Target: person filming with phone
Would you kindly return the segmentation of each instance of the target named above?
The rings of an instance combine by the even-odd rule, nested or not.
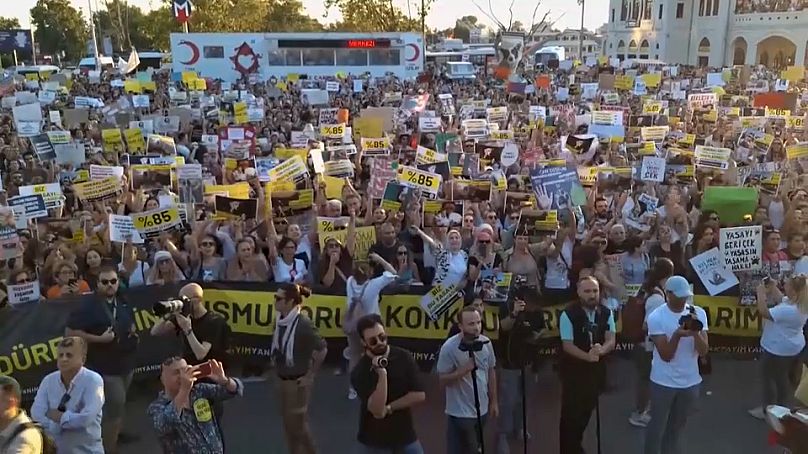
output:
[[[698,406],[702,378],[699,372],[698,357],[707,355],[709,348],[707,330],[707,317],[705,311],[689,302],[693,295],[690,284],[683,276],[672,276],[665,281],[666,303],[655,309],[647,318],[648,334],[654,346],[650,377],[650,409],[651,419],[646,428],[644,454],[681,454],[686,453],[684,431],[687,419]]]
[[[201,286],[195,283],[184,285],[180,290],[179,295],[181,304],[166,304],[160,303],[166,312],[162,314],[161,320],[152,327],[151,332],[152,336],[169,335],[181,336],[183,342],[183,357],[189,365],[196,365],[214,359],[225,365],[228,365],[228,352],[231,330],[224,317],[217,313],[208,311],[204,304],[204,292]],[[221,432],[224,407],[220,401],[213,403],[214,416]],[[199,382],[210,383],[210,379],[202,378]]]
[[[359,453],[366,454],[420,454],[424,452],[415,432],[410,408],[425,401],[426,395],[419,377],[418,367],[410,352],[401,348],[389,345],[381,317],[377,314],[367,314],[357,321],[357,333],[361,339],[364,353],[357,365],[351,372],[351,383],[362,403],[360,410],[359,430],[357,438],[360,445]]]
[[[160,379],[163,387],[157,398],[148,407],[147,411],[165,454],[224,454],[224,448],[221,436],[215,421],[212,408],[214,403],[243,395],[243,384],[237,379],[228,377],[221,363],[216,359],[191,367],[183,358],[171,357],[162,362]],[[213,383],[202,383],[197,381],[206,377]]]

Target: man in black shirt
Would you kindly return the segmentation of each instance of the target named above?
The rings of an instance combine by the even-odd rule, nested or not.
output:
[[[410,407],[425,400],[426,396],[418,376],[418,368],[409,351],[387,344],[387,339],[381,317],[377,314],[368,314],[357,320],[357,332],[360,336],[365,350],[364,354],[351,374],[351,383],[361,400],[358,440],[360,445],[359,453],[422,454],[423,450],[414,429]]]
[[[125,411],[126,395],[132,378],[138,341],[133,310],[124,299],[117,295],[119,284],[117,271],[110,267],[103,267],[99,274],[96,298],[87,299],[78,310],[70,315],[65,332],[66,337],[74,336],[83,338],[88,343],[87,367],[103,376],[105,397],[103,406],[102,435],[105,453],[114,454],[118,452],[117,445]]]
[[[231,330],[224,317],[219,314],[207,310],[204,304],[204,293],[202,287],[194,282],[186,285],[180,289],[178,296],[187,298],[190,302],[189,307],[183,309],[185,313],[170,313],[152,327],[151,332],[152,336],[167,335],[181,336],[183,341],[183,357],[191,367],[214,359],[227,366],[229,343]],[[212,405],[215,418],[224,444],[224,435],[221,429],[221,421],[223,417],[223,401],[217,401]],[[205,383],[204,379],[199,381]]]

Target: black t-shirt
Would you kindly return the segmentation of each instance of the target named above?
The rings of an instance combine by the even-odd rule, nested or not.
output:
[[[397,263],[397,253],[398,249],[401,244],[398,240],[393,245],[389,247],[380,242],[374,243],[369,249],[369,253],[375,253],[384,259],[389,263],[393,264]],[[384,268],[378,264],[374,263],[374,276],[379,276],[383,274]]]
[[[504,330],[500,327],[498,340],[494,346],[498,364],[505,369],[518,369],[525,365],[531,364],[538,359],[538,344],[526,342],[532,331],[538,333],[544,329],[546,324],[541,311],[525,311],[514,323],[511,330]],[[499,316],[500,321],[512,316],[512,308],[507,304],[501,304]]]
[[[196,365],[207,361],[211,359],[215,359],[227,365],[229,344],[231,329],[222,315],[208,311],[199,319],[191,318],[192,329],[196,338],[200,343],[209,342],[211,347],[206,356],[202,360],[197,359],[186,338],[172,317],[172,321],[177,328],[177,333],[182,337],[184,350],[183,356],[189,365]]]
[[[361,400],[359,430],[357,438],[359,442],[365,445],[378,448],[399,448],[415,442],[417,438],[409,408],[398,410],[382,419],[376,419],[367,409],[367,403],[376,386],[378,379],[378,374],[372,369],[371,360],[364,354],[351,374],[351,383]],[[387,405],[411,392],[419,392],[424,390],[418,374],[418,366],[409,351],[391,345],[388,357],[389,363],[387,369],[388,391]]]
[[[132,307],[120,296],[115,299],[115,304],[109,304],[106,300],[99,297],[91,298],[84,301],[79,309],[71,314],[66,326],[71,329],[84,331],[93,335],[101,335],[112,325],[115,333],[115,339],[109,343],[88,343],[88,351],[86,367],[95,371],[102,375],[126,375],[134,368],[138,339],[133,329],[135,320]]]

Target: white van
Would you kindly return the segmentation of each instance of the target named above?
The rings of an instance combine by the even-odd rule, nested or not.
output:
[[[112,57],[100,56],[98,58],[99,62],[98,66],[94,57],[88,57],[81,59],[78,66],[78,70],[83,73],[94,70],[108,70],[114,68],[115,63]]]
[[[473,64],[469,62],[447,62],[445,68],[445,78],[452,80],[474,80],[477,76],[476,71]]]

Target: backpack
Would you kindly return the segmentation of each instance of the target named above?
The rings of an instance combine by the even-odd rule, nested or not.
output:
[[[34,429],[38,431],[42,439],[42,447],[41,454],[57,454],[57,448],[54,441],[44,430],[39,424],[28,422],[19,424],[10,436],[3,447],[5,448],[18,436],[28,429]]]
[[[641,290],[636,297],[629,297],[621,312],[622,320],[622,336],[623,340],[636,344],[642,342],[646,339],[646,331],[643,327],[646,315],[645,303],[647,298],[654,294],[660,294],[665,298],[666,294],[657,287],[650,293]]]

